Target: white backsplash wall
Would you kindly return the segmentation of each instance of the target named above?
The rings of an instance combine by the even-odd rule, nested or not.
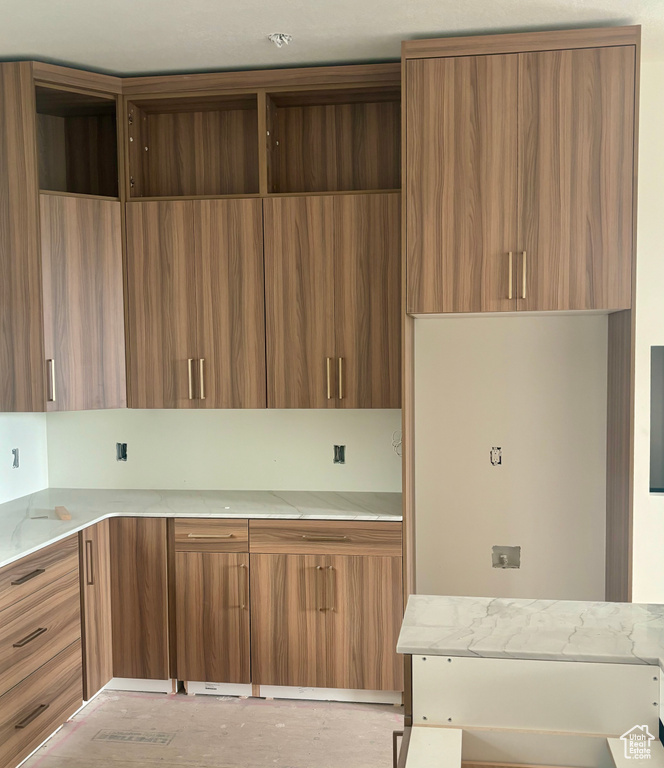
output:
[[[415,336],[416,586],[418,593],[499,597],[604,600],[607,316],[553,316],[542,313],[538,316],[430,319],[417,320]],[[492,569],[493,546],[521,546],[520,570]],[[492,447],[502,447],[502,465],[493,467],[489,458]]]
[[[396,410],[116,410],[47,414],[49,486],[79,488],[306,490],[399,492],[401,488],[401,460],[392,449],[392,433],[401,428],[401,412]],[[333,465],[333,444],[346,444],[346,464]],[[128,443],[128,462],[116,462],[115,442]]]
[[[48,487],[47,439],[46,422],[46,414],[41,413],[31,414],[14,414],[0,413],[0,504]],[[19,448],[19,469],[12,469],[12,448]]]

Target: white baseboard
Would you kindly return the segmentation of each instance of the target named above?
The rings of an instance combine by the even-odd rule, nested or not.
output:
[[[174,692],[174,681],[171,679],[160,680],[144,679],[122,678],[114,678],[105,686],[105,690],[110,690],[136,692],[163,693],[170,694]]]
[[[373,703],[397,705],[402,703],[402,692],[384,691],[371,691],[355,689],[337,689],[285,686],[263,686],[259,687],[258,697],[266,698],[350,702]],[[249,684],[211,683],[188,681],[184,684],[189,695],[243,696],[252,697],[253,693],[253,686]]]

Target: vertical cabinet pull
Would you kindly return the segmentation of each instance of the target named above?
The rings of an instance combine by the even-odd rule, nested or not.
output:
[[[336,582],[336,577],[335,570],[333,566],[328,566],[327,568],[329,579],[329,585],[328,600],[330,604],[327,606],[327,610],[334,611],[335,600]]]
[[[249,604],[249,577],[247,565],[244,563],[240,563],[240,568],[243,575],[243,582],[241,586],[241,609],[247,609]]]
[[[199,361],[199,373],[200,379],[199,383],[200,393],[200,400],[206,400],[205,392],[204,371],[204,367],[205,359],[201,358]]]
[[[49,388],[48,402],[55,402],[56,398],[55,379],[55,362],[53,358],[47,360],[48,365],[49,375],[48,390]]]
[[[344,399],[343,378],[343,363],[344,359],[340,356],[338,359],[338,397],[340,400]]]
[[[193,358],[189,358],[187,362],[188,364],[188,399],[193,401]]]
[[[86,550],[86,582],[87,586],[94,586],[93,554],[93,544],[92,540],[85,540]]]
[[[316,569],[316,575],[317,609],[321,612],[325,610],[325,598],[324,593],[325,587],[324,580],[325,576],[323,566],[317,564]]]
[[[508,257],[508,299],[511,300],[513,299],[513,252],[510,251]]]
[[[527,254],[525,250],[522,253],[523,260],[522,265],[522,294],[521,298],[526,299],[527,270]]]
[[[328,357],[326,359],[326,372],[327,394],[327,398],[328,400],[332,399],[331,386],[331,368],[332,358]]]

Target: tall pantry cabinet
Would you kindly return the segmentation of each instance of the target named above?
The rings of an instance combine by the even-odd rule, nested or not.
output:
[[[633,276],[635,260],[636,164],[640,27],[618,27],[414,41],[403,44],[404,112],[405,331],[404,426],[404,514],[406,537],[413,526],[415,470],[413,411],[414,316],[511,312],[600,312],[608,314],[606,486],[606,599],[629,600],[631,596],[634,347]]]
[[[0,154],[2,158],[0,180],[0,267],[4,277],[0,284],[0,411],[72,410],[126,406],[122,258],[122,218],[119,191],[117,101],[120,88],[118,79],[84,72],[71,79],[65,69],[33,62],[0,63]]]

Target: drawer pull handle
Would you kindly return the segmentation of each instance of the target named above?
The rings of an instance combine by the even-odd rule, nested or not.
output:
[[[11,582],[11,585],[22,585],[34,578],[44,573],[45,573],[45,569],[36,569],[22,577]]]
[[[337,542],[348,541],[348,536],[320,535],[313,535],[303,534],[301,539],[316,542]]]
[[[189,539],[223,539],[234,538],[234,534],[231,533],[227,534],[203,534],[189,533],[188,536]]]
[[[15,729],[24,729],[40,715],[47,709],[49,708],[49,704],[41,704],[31,713],[21,721],[15,725]]]
[[[13,648],[22,648],[46,632],[48,628],[38,628],[28,635],[21,640],[13,644]]]

